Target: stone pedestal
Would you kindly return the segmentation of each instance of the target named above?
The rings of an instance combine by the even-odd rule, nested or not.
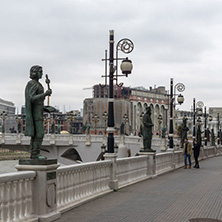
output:
[[[141,136],[140,141],[140,151],[144,151],[143,138],[143,136]]]
[[[125,144],[125,136],[124,135],[120,135],[120,140],[118,150],[118,158],[121,158],[128,157],[128,153],[127,148]]]
[[[55,134],[51,134],[50,139],[50,145],[54,145],[56,141],[55,140]]]
[[[57,212],[57,205],[56,201],[57,191],[57,179],[56,177],[57,173],[57,169],[59,166],[56,159],[51,159],[47,160],[20,160],[18,165],[15,166],[18,171],[36,171],[36,177],[33,182],[33,190],[32,194],[33,202],[33,212],[34,216],[39,218],[39,222],[48,222],[53,221],[61,217],[61,213]]]
[[[2,133],[0,142],[1,144],[5,144],[5,135],[6,134]]]
[[[90,146],[91,144],[91,135],[90,134],[86,134],[86,140],[85,144],[86,146]]]
[[[149,175],[153,178],[156,177],[156,153],[154,152],[141,152],[137,153],[140,155],[144,155],[148,156],[148,162],[147,171],[147,175]]]
[[[167,150],[167,146],[165,145],[167,145],[166,142],[167,144],[166,138],[161,138],[160,145],[160,149],[163,153],[164,152]]]
[[[21,134],[19,133],[18,135],[17,133],[16,144],[20,145],[21,143]]]
[[[113,189],[114,191],[118,190],[118,181],[116,176],[117,170],[117,162],[116,164],[117,154],[115,153],[105,153],[104,157],[106,161],[107,160],[111,160],[112,162],[112,166],[110,176],[110,180],[109,185],[110,189]]]

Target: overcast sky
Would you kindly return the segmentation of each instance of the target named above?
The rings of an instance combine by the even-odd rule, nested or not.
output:
[[[133,63],[133,73],[127,78],[122,76],[119,82],[124,82],[124,86],[142,86],[147,88],[157,86],[165,86],[169,89],[170,77],[174,78],[174,84],[181,82],[186,86],[184,93],[185,103],[178,108],[187,110],[191,108],[193,98],[204,102],[207,107],[222,106],[222,0],[216,0],[129,0],[22,0],[1,0],[0,15],[0,98],[14,102],[16,107],[21,108],[25,101],[24,96],[24,88],[29,79],[29,70],[31,66],[37,64],[43,66],[44,73],[49,75],[53,92],[50,101],[51,105],[59,107],[61,111],[82,108],[84,98],[92,97],[92,90],[82,90],[105,81],[101,77],[104,73],[104,64],[101,60],[104,56],[104,51],[109,47],[109,30],[115,30],[115,44],[124,37],[132,40],[135,47],[132,53],[127,55],[120,52],[119,57],[129,56]],[[46,90],[45,74],[41,81]]]

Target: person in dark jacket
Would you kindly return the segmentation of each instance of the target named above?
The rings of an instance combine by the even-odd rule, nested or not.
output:
[[[194,145],[194,149],[193,147],[194,153],[195,164],[194,168],[199,168],[199,164],[198,159],[200,151],[200,145],[195,138]]]

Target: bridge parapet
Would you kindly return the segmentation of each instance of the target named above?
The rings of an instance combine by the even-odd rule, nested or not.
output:
[[[117,159],[116,164],[117,171],[112,171],[113,161],[109,160],[93,162],[76,165],[62,166],[57,169],[57,182],[56,205],[59,212],[64,212],[84,202],[104,194],[112,191],[109,186],[112,177],[111,172],[116,172],[117,184],[117,189],[160,174],[171,171],[183,166],[183,158],[182,151],[171,151],[173,152],[157,153],[156,155],[152,155],[152,158],[148,155],[126,158]],[[37,176],[35,171],[19,172],[0,175],[0,221],[4,222],[13,221],[38,221],[37,215],[32,214],[33,196],[40,192],[46,193],[45,189],[33,190],[33,184],[35,181]],[[200,160],[219,155],[222,155],[222,146],[217,147],[207,147],[201,148]],[[152,164],[155,164],[155,175],[150,175]],[[154,160],[151,164],[150,160]]]

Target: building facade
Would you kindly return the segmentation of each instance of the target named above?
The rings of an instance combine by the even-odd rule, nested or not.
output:
[[[2,129],[3,125],[3,121],[4,123],[4,129],[6,132],[13,128],[14,125],[16,125],[13,117],[15,114],[16,107],[15,107],[14,103],[10,101],[4,100],[0,98],[0,114],[4,114],[4,117],[3,115],[1,116],[0,127],[0,132],[1,132],[4,130]]]
[[[127,135],[138,135],[140,130],[141,120],[147,106],[151,106],[151,117],[154,124],[154,133],[157,134],[161,130],[163,126],[167,128],[168,116],[168,104],[169,104],[167,92],[164,87],[146,89],[143,87],[137,87],[135,88],[118,86],[114,85],[114,115],[116,134],[118,134],[120,129],[120,125],[124,122],[125,126],[125,130]],[[107,117],[105,117],[104,112],[108,113],[108,92],[109,86],[99,85],[94,85],[93,88],[93,98],[88,98],[84,100],[83,111],[83,125],[90,124],[91,126],[91,133],[93,134],[96,132],[103,135],[107,126]],[[160,114],[162,116],[162,120],[160,123],[157,119]]]

